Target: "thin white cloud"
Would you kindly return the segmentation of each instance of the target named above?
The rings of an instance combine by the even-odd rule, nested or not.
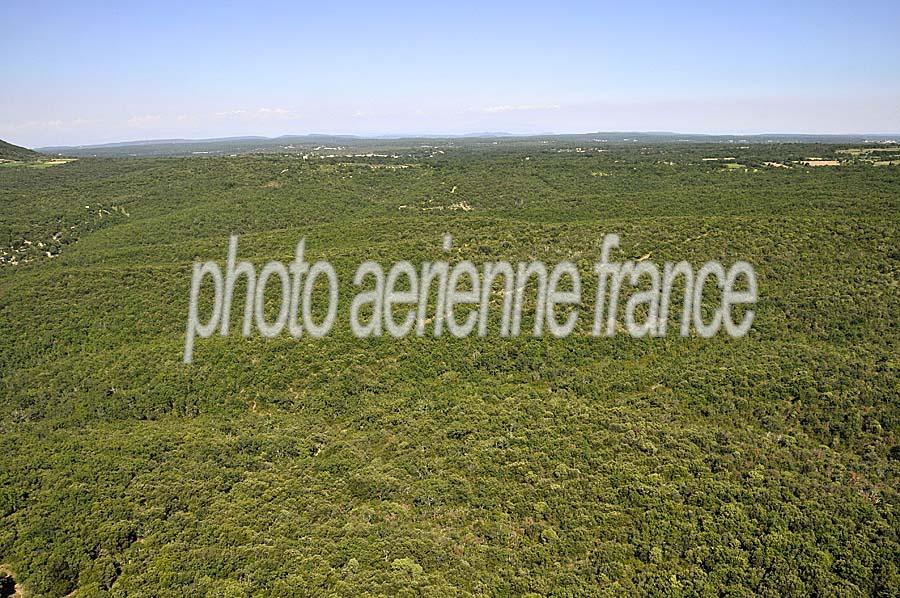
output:
[[[271,118],[286,119],[293,119],[298,118],[297,114],[289,109],[281,108],[273,108],[264,107],[254,110],[250,110],[240,109],[217,112],[212,115],[218,118],[234,118],[257,119]]]
[[[163,118],[159,115],[151,114],[149,115],[133,116],[126,121],[128,126],[133,127],[143,127],[153,125],[159,122]]]
[[[541,105],[535,104],[524,104],[522,105],[503,105],[489,106],[474,110],[477,111],[487,113],[500,113],[522,111],[537,111],[556,110],[560,109],[560,105],[554,104]]]
[[[264,117],[269,116],[289,118],[295,116],[293,112],[289,110],[282,108],[260,108],[257,112],[257,114]]]
[[[13,131],[28,130],[53,129],[79,127],[100,122],[98,121],[81,118],[71,119],[66,121],[58,119],[39,121],[36,120],[4,125],[0,125],[5,130]]]

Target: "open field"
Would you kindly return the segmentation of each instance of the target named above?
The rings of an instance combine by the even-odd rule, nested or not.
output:
[[[0,167],[11,168],[47,168],[64,164],[74,161],[77,158],[58,158],[54,159],[39,159],[26,162],[22,161],[4,160],[0,160]]]
[[[83,158],[44,169],[12,164],[0,169],[0,415],[0,559],[31,596],[74,596],[539,595],[881,595],[900,594],[900,437],[900,166],[886,164],[890,151],[822,144],[605,143],[579,139],[571,142],[431,143],[211,157]],[[450,260],[572,260],[589,273],[606,232],[622,235],[621,259],[750,261],[757,270],[760,299],[753,328],[746,338],[592,338],[587,321],[569,338],[356,338],[347,325],[354,268],[365,259],[420,262],[440,258],[442,234],[454,235]],[[335,331],[323,339],[198,338],[192,366],[181,363],[192,262],[224,259],[229,234],[240,234],[240,257],[256,263],[289,259],[302,236],[310,260],[327,259],[338,269],[342,301]],[[800,163],[810,157],[839,162],[841,167],[806,168]]]

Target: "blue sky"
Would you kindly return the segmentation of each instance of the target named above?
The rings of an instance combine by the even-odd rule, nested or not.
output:
[[[504,3],[426,2],[145,2],[141,6],[109,2],[30,2],[5,0],[0,7],[0,69],[4,90],[0,104],[0,138],[31,147],[154,138],[323,133],[384,134],[452,134],[486,131],[521,133],[655,130],[708,133],[819,132],[900,133],[900,2],[668,2]]]

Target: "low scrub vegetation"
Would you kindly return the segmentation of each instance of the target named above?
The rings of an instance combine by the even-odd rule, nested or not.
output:
[[[274,154],[191,158],[83,158],[50,168],[0,167],[0,436],[0,559],[32,596],[119,596],[460,595],[896,595],[900,589],[898,522],[900,387],[900,168],[867,163],[882,153],[844,152],[837,145],[751,144],[744,149],[709,144],[573,147],[536,143],[358,158]],[[743,339],[591,337],[588,323],[567,338],[355,338],[348,325],[353,269],[364,260],[424,262],[439,257],[444,233],[454,236],[450,260],[572,261],[589,273],[605,233],[619,233],[623,259],[751,261],[759,277],[759,296],[753,328]],[[325,338],[215,336],[197,341],[192,365],[182,363],[192,263],[223,256],[230,234],[241,235],[241,257],[256,264],[291,259],[298,239],[305,236],[308,260],[327,259],[338,271],[342,299],[334,330]],[[842,161],[836,168],[808,168],[799,163],[812,157]],[[234,309],[232,327],[239,330],[241,309]]]

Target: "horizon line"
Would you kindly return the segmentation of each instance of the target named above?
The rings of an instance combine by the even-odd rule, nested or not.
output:
[[[699,133],[675,131],[647,130],[619,130],[617,131],[587,131],[572,133],[547,132],[539,133],[513,133],[502,131],[491,131],[460,133],[391,133],[364,135],[349,133],[322,133],[318,132],[300,133],[290,133],[272,136],[258,135],[242,135],[207,137],[180,137],[129,139],[109,142],[36,146],[28,148],[34,150],[68,148],[87,148],[122,145],[178,143],[194,143],[250,140],[271,141],[286,138],[321,137],[342,138],[357,140],[374,140],[395,141],[407,139],[429,139],[502,138],[567,137],[593,135],[647,135],[724,138],[793,137],[871,137],[875,138],[900,137],[900,132],[888,133],[860,132],[845,133],[823,132],[807,133],[785,132],[743,133]]]

